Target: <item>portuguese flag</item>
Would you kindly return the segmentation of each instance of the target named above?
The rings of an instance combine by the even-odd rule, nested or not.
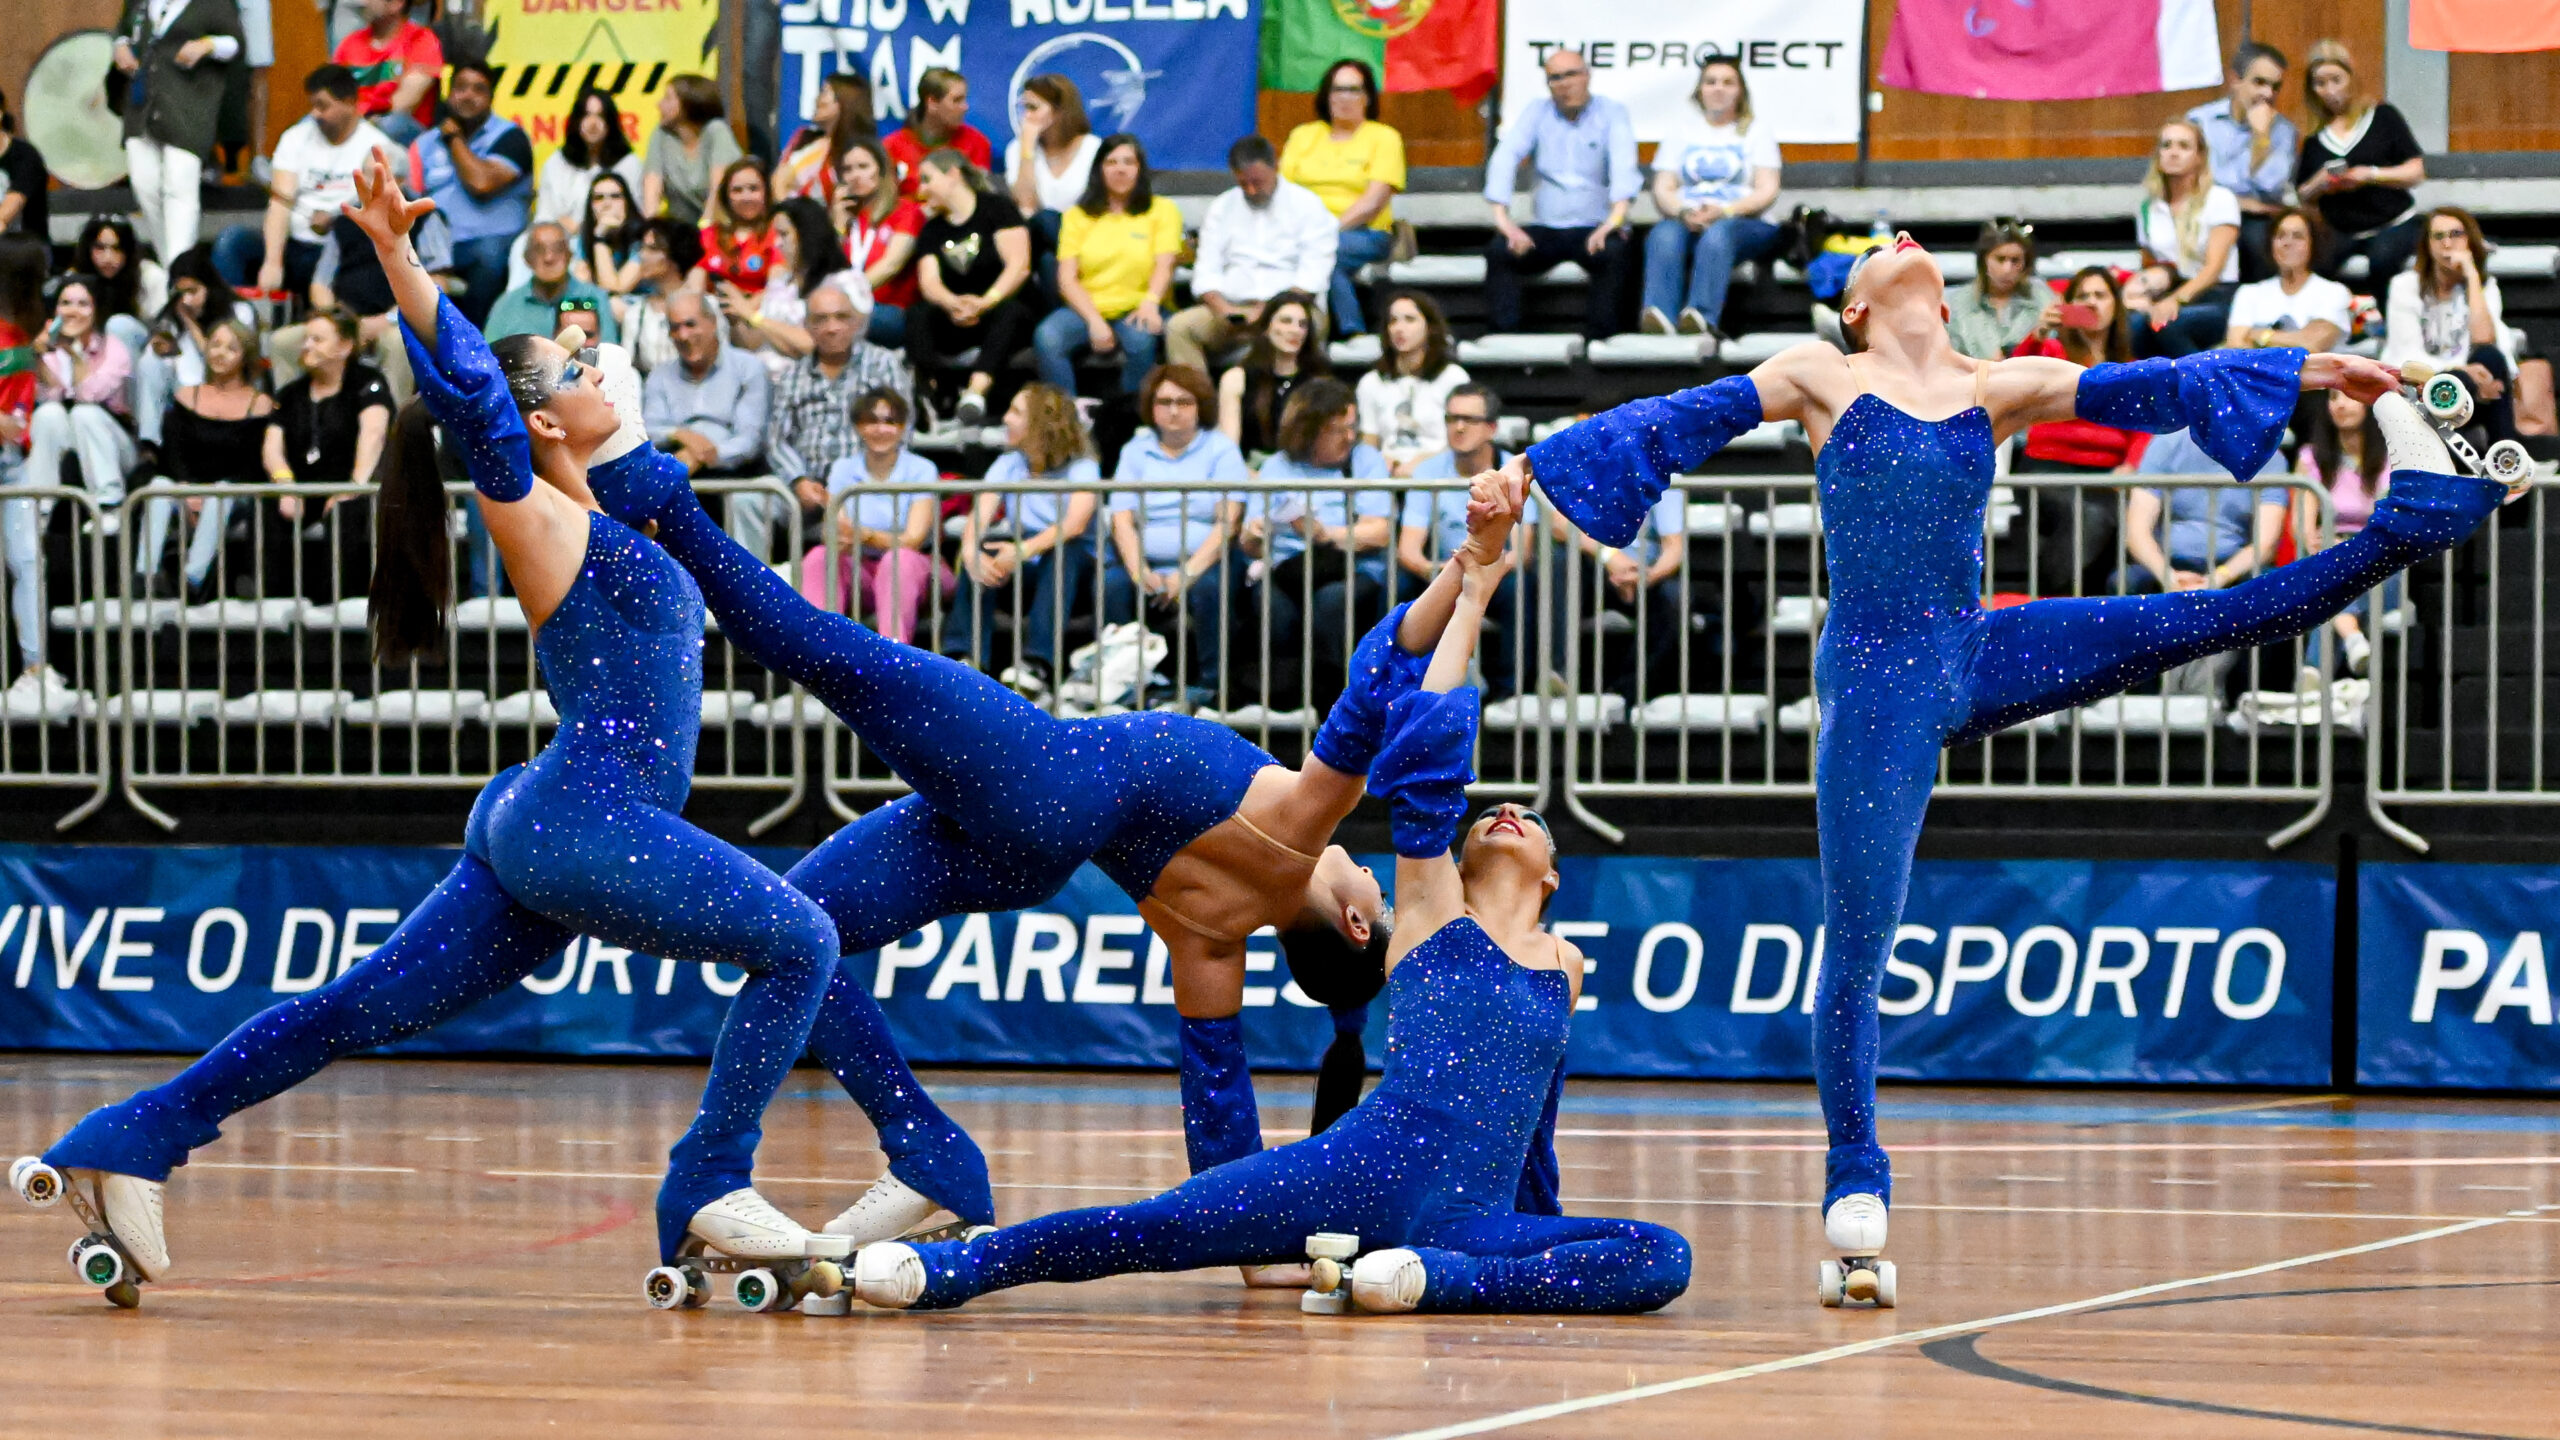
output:
[[[1362,59],[1373,65],[1388,92],[1450,91],[1463,104],[1473,104],[1498,81],[1500,0],[1265,0],[1260,42],[1260,84],[1267,89],[1313,93],[1330,63],[1343,59]]]

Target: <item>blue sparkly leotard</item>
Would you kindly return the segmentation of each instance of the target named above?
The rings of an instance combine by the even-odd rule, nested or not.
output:
[[[1832,588],[1814,671],[1821,720],[1816,749],[1817,820],[1825,890],[1826,953],[1816,992],[1813,1059],[1830,1137],[1825,1204],[1852,1192],[1890,1198],[1890,1164],[1875,1135],[1875,1069],[1879,1053],[1878,984],[1907,893],[1912,858],[1942,749],[2116,692],[2199,657],[2305,634],[2397,571],[2469,534],[2503,499],[2503,486],[2463,477],[2400,469],[2365,529],[2342,543],[2228,589],[2145,596],[2043,600],[1987,613],[1980,605],[1984,510],[1993,475],[1993,426],[1979,405],[1933,423],[1863,393],[1841,414],[1816,463]],[[1538,483],[1565,514],[1607,543],[1668,483],[1761,419],[1756,386],[1740,375],[1667,397],[1634,402],[1563,432],[1529,452]],[[2202,445],[2237,474],[2257,473],[2297,399],[2301,351],[2213,352],[2177,361],[2093,367],[2080,381],[2080,413],[2120,426],[2161,431],[2193,426]]]
[[[533,640],[542,673],[562,716],[556,737],[529,763],[507,769],[482,790],[467,827],[464,858],[383,944],[327,986],[259,1013],[171,1081],[91,1114],[47,1153],[47,1162],[162,1180],[230,1116],[295,1085],[335,1059],[418,1033],[531,974],[579,934],[671,959],[724,962],[750,971],[716,1042],[709,1083],[694,1124],[675,1147],[657,1210],[662,1254],[671,1259],[694,1213],[713,1199],[748,1184],[763,1110],[803,1050],[837,943],[827,915],[760,863],[682,820],[700,722],[702,598],[683,570],[649,540],[604,515],[591,515],[580,573]],[[531,471],[492,474],[524,435],[487,347],[446,301],[433,357],[410,336],[412,360],[439,421],[478,426],[473,478],[483,490],[513,499],[529,492]],[[514,420],[514,446],[486,434]]]

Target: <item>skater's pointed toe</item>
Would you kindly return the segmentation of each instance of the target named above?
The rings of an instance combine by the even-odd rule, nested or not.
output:
[[[1870,1256],[1880,1252],[1886,1244],[1888,1229],[1888,1207],[1880,1196],[1868,1193],[1853,1193],[1839,1196],[1825,1209],[1824,1228],[1828,1245],[1842,1256]]]
[[[913,1307],[923,1294],[928,1276],[920,1253],[911,1245],[893,1241],[866,1246],[855,1255],[853,1286],[856,1297],[878,1308],[905,1309]]]
[[[1400,1247],[1370,1252],[1359,1257],[1352,1268],[1351,1285],[1353,1304],[1363,1312],[1385,1314],[1409,1313],[1420,1307],[1428,1279],[1423,1258],[1414,1250]]]

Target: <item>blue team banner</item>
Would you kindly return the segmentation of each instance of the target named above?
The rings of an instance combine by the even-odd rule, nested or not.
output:
[[[1061,73],[1078,85],[1095,135],[1135,132],[1157,169],[1221,169],[1228,145],[1255,129],[1259,13],[1254,0],[793,0],[781,6],[780,129],[786,136],[809,118],[817,91],[827,75],[849,70],[870,80],[883,131],[903,122],[916,100],[915,81],[928,67],[954,69],[969,81],[972,123],[991,137],[998,164],[1015,132],[1023,81],[1039,73]]]
[[[2560,867],[2492,865],[2370,864],[2359,867],[2358,1076],[2363,1083],[2414,1087],[2560,1090],[2560,1029],[2555,1027],[2546,933],[2560,929]]]
[[[1922,863],[1882,985],[1885,1074],[1916,1079],[2307,1085],[2328,1082],[2333,873],[2311,865],[2021,861]],[[257,1010],[320,986],[372,952],[453,863],[454,851],[385,848],[0,846],[0,1048],[199,1052]],[[1593,961],[1571,1047],[1577,1075],[1797,1079],[1810,1075],[1810,1010],[1825,943],[1814,862],[1567,856],[1552,923]],[[906,1051],[919,1063],[1166,1068],[1177,1060],[1168,955],[1117,888],[1089,866],[1040,910],[952,917],[845,964],[884,1006]],[[580,1056],[705,1057],[740,971],[660,960],[581,937],[513,989],[398,1047],[394,1053],[517,1053]],[[1250,1051],[1261,1066],[1312,1068],[1330,1037],[1330,1019],[1289,982],[1267,937],[1250,946],[1244,1011]],[[1371,1054],[1383,1054],[1382,1013],[1372,1015]],[[795,853],[753,852],[782,869]]]

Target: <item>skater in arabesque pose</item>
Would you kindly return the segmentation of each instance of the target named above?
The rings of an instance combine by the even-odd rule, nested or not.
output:
[[[327,986],[259,1013],[171,1081],[94,1112],[13,1178],[29,1199],[52,1200],[67,1187],[84,1218],[108,1230],[130,1269],[109,1298],[136,1304],[132,1281],[161,1279],[170,1265],[162,1220],[162,1183],[233,1114],[296,1085],[336,1058],[423,1031],[519,981],[580,934],[676,960],[731,963],[750,972],[720,1031],[700,1112],[674,1150],[656,1208],[662,1260],[690,1247],[768,1260],[847,1251],[843,1241],[811,1235],[750,1188],[761,1113],[804,1049],[823,986],[836,964],[835,928],[819,908],[756,860],[683,821],[700,717],[702,601],[686,574],[651,541],[596,511],[585,480],[590,458],[645,444],[635,406],[618,415],[586,359],[545,337],[510,337],[491,349],[419,266],[406,237],[432,202],[407,200],[376,156],[351,215],[373,240],[394,291],[426,409],[464,449],[482,513],[524,604],[541,669],[561,712],[558,733],[536,759],[496,776],[474,804],[461,861],[382,946]],[[382,475],[371,613],[378,656],[393,661],[436,645],[450,601],[450,541],[428,414],[413,407],[401,417]]]
[[[2398,390],[2400,372],[2362,358],[2288,350],[2233,351],[2087,368],[2048,358],[1971,361],[1950,346],[1939,262],[1906,234],[1853,269],[1840,314],[1850,353],[1819,342],[1792,347],[1743,376],[1623,406],[1556,434],[1513,462],[1513,485],[1532,480],[1566,516],[1603,543],[1628,543],[1666,484],[1765,420],[1800,420],[1815,450],[1832,602],[1816,653],[1816,787],[1827,943],[1815,1004],[1813,1062],[1830,1138],[1823,1209],[1827,1239],[1845,1261],[1848,1298],[1892,1300],[1890,1272],[1873,1261],[1885,1244],[1892,1175],[1875,1131],[1879,976],[1899,919],[1940,750],[2118,691],[2194,658],[2306,634],[2391,574],[2466,537],[2509,495],[2505,485],[2457,474],[2445,443]],[[2339,389],[2375,406],[2391,450],[2392,486],[2360,534],[2230,589],[2134,597],[2048,599],[1988,613],[1980,605],[1984,511],[1998,443],[2029,425],[2075,417],[2150,433],[2189,428],[2203,449],[2237,476],[2254,475],[2272,452],[2301,391]]]

